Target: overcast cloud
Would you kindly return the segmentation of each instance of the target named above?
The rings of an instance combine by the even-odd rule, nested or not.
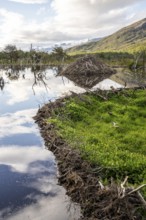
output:
[[[110,34],[125,26],[145,17],[146,11],[146,4],[144,0],[124,0],[120,1],[114,0],[6,0],[5,4],[0,7],[0,20],[1,24],[0,29],[0,44],[3,45],[10,43],[19,43],[23,44],[38,43],[47,43],[71,40],[79,40],[87,38],[98,37],[102,37]]]
[[[47,3],[47,0],[10,0],[8,1],[14,2],[26,4],[38,4]]]

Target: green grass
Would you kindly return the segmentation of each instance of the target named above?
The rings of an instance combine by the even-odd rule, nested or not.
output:
[[[129,183],[136,184],[146,182],[146,90],[140,90],[135,92],[131,91],[126,91],[119,94],[109,94],[109,98],[107,102],[94,94],[84,94],[83,99],[87,101],[81,101],[78,97],[74,98],[66,99],[64,107],[56,110],[52,118],[48,119],[49,122],[55,123],[58,134],[64,138],[71,146],[80,149],[84,158],[92,163],[102,167],[104,171],[103,174],[103,178],[113,177],[122,180],[127,174],[129,177]]]

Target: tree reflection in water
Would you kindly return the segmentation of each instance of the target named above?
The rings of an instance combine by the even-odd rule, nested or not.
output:
[[[0,77],[0,89],[3,90],[5,85],[5,82],[3,77]]]
[[[47,92],[48,87],[46,81],[47,80],[46,75],[46,71],[48,68],[48,66],[40,65],[34,65],[30,67],[31,73],[33,74],[33,78],[32,89],[35,96],[35,91],[34,87],[38,85],[43,85]],[[8,67],[6,67],[4,68],[5,74],[9,80],[13,81],[15,80],[19,80],[19,79],[21,75],[22,79],[25,79],[25,70],[29,68],[27,67],[16,65],[12,65]],[[5,81],[3,77],[4,76],[0,76],[0,89],[3,90],[5,86]],[[53,69],[56,73],[56,68],[52,68],[52,71]]]
[[[6,69],[6,73],[7,77],[11,80],[18,80],[20,76],[20,71],[26,70],[25,69],[25,67],[17,65],[18,66],[14,65],[11,65],[10,67]]]
[[[47,80],[46,75],[46,70],[48,67],[41,65],[33,65],[31,68],[31,72],[33,73],[34,77],[34,81],[32,87],[32,89],[35,96],[35,93],[34,86],[43,84],[47,92],[47,89],[50,87],[48,87],[46,82],[44,81]]]

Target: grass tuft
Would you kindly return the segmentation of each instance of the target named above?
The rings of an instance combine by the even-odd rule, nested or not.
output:
[[[86,101],[82,101],[77,98],[78,97],[67,99],[64,107],[58,109],[59,113],[60,114],[52,116],[53,117],[47,121],[54,123],[56,126],[58,134],[62,136],[71,146],[80,149],[85,159],[104,168],[104,178],[114,177],[116,179],[123,179],[127,174],[129,177],[129,182],[133,184],[138,184],[146,182],[146,90],[133,91],[128,90],[119,94],[109,94],[109,100],[105,101],[93,94],[83,95]]]

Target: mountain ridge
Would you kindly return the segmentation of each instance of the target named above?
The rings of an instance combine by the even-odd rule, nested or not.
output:
[[[84,53],[93,52],[91,53],[98,52],[111,52],[109,51],[116,52],[132,52],[137,51],[141,49],[141,47],[146,46],[146,18],[143,19],[132,24],[122,28],[114,33],[108,36],[103,38],[100,40],[96,42],[91,42],[81,45],[73,47],[68,50],[69,53]]]

